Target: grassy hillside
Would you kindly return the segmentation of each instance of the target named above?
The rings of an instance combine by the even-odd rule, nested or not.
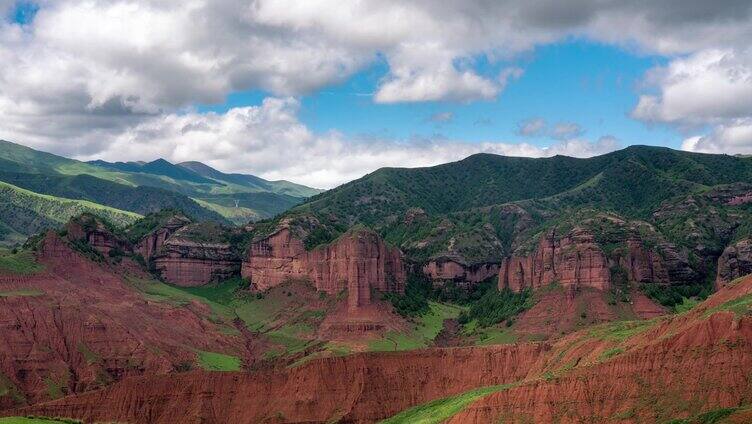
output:
[[[35,193],[0,181],[0,237],[0,244],[13,244],[30,235],[48,228],[59,227],[73,217],[85,212],[93,213],[104,218],[118,226],[124,226],[136,221],[141,216],[135,213],[124,211],[83,200],[75,200]]]
[[[418,262],[438,257],[450,257],[466,263],[498,262],[505,255],[534,244],[544,230],[560,225],[571,228],[571,223],[606,213],[628,222],[645,222],[656,227],[661,241],[671,242],[705,257],[717,255],[730,240],[750,233],[750,226],[743,223],[752,219],[749,205],[730,206],[718,199],[733,192],[742,194],[752,190],[752,159],[725,155],[697,154],[656,147],[634,146],[612,153],[587,159],[579,159],[559,156],[538,159],[506,157],[487,154],[474,155],[461,161],[427,168],[408,169],[386,168],[312,198],[307,202],[286,212],[283,217],[306,223],[313,217],[320,225],[313,231],[308,230],[307,247],[328,242],[353,225],[364,224],[379,231],[389,242],[400,247],[410,259]]]
[[[9,142],[0,140],[0,181],[38,193],[72,199],[84,200],[140,214],[145,214],[167,208],[181,210],[196,220],[211,220],[242,225],[248,222],[272,217],[300,203],[307,197],[321,191],[284,181],[267,181],[251,175],[225,174],[198,162],[193,162],[176,165],[162,159],[146,163],[138,162],[121,162],[111,163],[100,161],[86,163],[54,155]],[[0,239],[18,241],[27,232],[19,233],[11,227],[0,223]],[[51,224],[42,217],[32,217],[23,211],[15,214],[29,217],[24,221],[38,221],[34,228]]]

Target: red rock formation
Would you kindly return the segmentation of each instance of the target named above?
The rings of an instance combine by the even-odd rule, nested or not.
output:
[[[191,287],[204,285],[213,281],[220,281],[238,274],[240,267],[240,262],[228,244],[214,243],[200,243],[173,236],[164,242],[153,258],[156,269],[165,281],[180,286]]]
[[[315,360],[297,368],[253,373],[192,373],[169,376],[129,378],[109,388],[5,413],[19,415],[67,416],[92,421],[119,421],[141,423],[180,423],[333,422],[373,423],[419,404],[486,386],[517,382],[515,386],[480,399],[450,419],[454,423],[525,422],[655,422],[695,414],[705,410],[748,403],[752,396],[748,373],[752,366],[752,316],[715,311],[721,304],[752,294],[752,277],[718,293],[688,313],[627,328],[632,336],[614,338],[608,329],[586,329],[552,343],[524,343],[514,345],[426,350],[384,354],[364,354]]]
[[[289,228],[282,228],[273,234],[252,244],[247,257],[242,266],[242,275],[250,279],[252,284],[261,291],[276,286],[289,279],[309,278],[317,289],[330,293],[337,293],[344,289],[348,289],[348,302],[351,309],[371,303],[371,290],[383,292],[404,292],[405,274],[401,254],[398,249],[388,247],[378,235],[370,231],[360,230],[347,233],[328,245],[319,247],[307,252],[302,241],[293,235]]]
[[[45,270],[33,275],[0,274],[0,303],[0,380],[15,387],[21,396],[9,397],[0,389],[0,410],[17,402],[35,402],[47,399],[51,396],[90,390],[131,375],[168,373],[181,363],[193,363],[196,357],[193,348],[247,356],[243,337],[227,335],[226,324],[216,324],[216,318],[205,305],[196,303],[180,306],[148,300],[128,284],[106,263],[98,264],[82,257],[54,232],[49,232],[38,247],[38,259]]]
[[[143,238],[136,246],[136,250],[141,254],[144,259],[148,260],[160,249],[167,239],[179,229],[190,223],[190,220],[183,216],[177,215],[170,218],[165,225],[155,230]]]
[[[619,265],[626,270],[630,281],[643,282],[660,283],[669,284],[669,275],[664,265],[662,256],[653,250],[647,250],[643,245],[642,240],[636,237],[632,237],[626,240],[626,251],[624,255],[618,258]]]
[[[536,250],[532,255],[525,257],[512,257],[504,259],[501,266],[499,276],[499,288],[507,287],[515,291],[520,291],[526,287],[537,288],[556,282],[566,287],[590,287],[602,290],[608,289],[610,285],[610,274],[608,260],[589,232],[581,229],[576,229],[559,239],[553,231],[542,237]]]
[[[718,288],[738,278],[748,274],[752,274],[752,239],[744,239],[733,245],[727,247],[723,252],[718,261],[718,267],[716,281],[716,287]]]
[[[428,262],[422,269],[424,274],[434,281],[444,281],[451,280],[460,283],[478,283],[498,274],[499,270],[499,264],[491,263],[485,263],[468,266],[460,263],[451,259],[439,259]]]
[[[193,373],[174,375],[169,378],[133,378],[104,390],[69,398],[24,410],[22,414],[75,417],[89,422],[176,423],[259,423],[264,422],[315,423],[336,422],[373,423],[414,405],[466,391],[475,387],[506,383],[523,379],[534,362],[546,352],[545,345],[525,345],[423,350],[388,354],[360,354],[316,360],[299,367],[279,372],[239,373]]]
[[[125,241],[117,237],[100,221],[96,217],[86,214],[70,220],[66,225],[66,236],[70,241],[82,240],[104,255],[108,255],[111,250],[116,249],[122,252],[126,252],[131,250],[131,246]]]

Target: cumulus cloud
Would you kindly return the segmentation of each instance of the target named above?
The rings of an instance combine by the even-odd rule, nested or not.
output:
[[[526,120],[518,122],[517,127],[517,134],[530,137],[542,135],[546,131],[547,125],[546,121],[542,118],[531,118]]]
[[[538,117],[523,120],[517,123],[517,134],[526,137],[536,137],[545,136],[559,140],[568,140],[577,138],[584,134],[584,130],[579,124],[571,122],[561,122],[554,125],[549,125],[545,119]]]
[[[729,124],[724,124],[716,126],[713,131],[706,135],[689,137],[682,142],[682,149],[690,151],[708,153],[747,154],[752,154],[752,119],[742,119]]]
[[[550,131],[550,136],[554,138],[563,140],[566,139],[570,139],[581,136],[584,132],[580,125],[575,123],[569,122],[557,123]]]
[[[752,151],[752,131],[750,131],[752,119],[752,49],[738,50],[726,49],[704,50],[686,57],[675,59],[665,66],[650,70],[645,82],[657,92],[642,95],[632,114],[636,118],[644,121],[678,126],[686,131],[700,131],[707,125],[714,127],[708,134],[691,136],[683,141],[682,148],[686,150],[713,153],[747,153]]]
[[[752,36],[749,1],[674,0],[658,2],[628,2],[613,0],[580,0],[564,4],[557,0],[487,2],[483,0],[458,2],[367,0],[355,2],[276,0],[43,0],[33,20],[22,26],[0,19],[0,136],[58,153],[92,156],[103,152],[115,156],[113,141],[128,155],[128,139],[150,131],[164,131],[167,123],[193,119],[197,129],[215,119],[229,120],[229,116],[193,113],[195,104],[220,103],[232,92],[261,89],[275,96],[300,96],[342,81],[375,61],[384,61],[389,69],[378,85],[372,100],[385,103],[425,101],[470,101],[496,98],[523,71],[513,67],[489,74],[515,55],[538,45],[576,36],[678,57],[664,69],[654,71],[657,93],[646,93],[633,114],[640,119],[663,122],[690,122],[720,119],[715,125],[731,126],[731,119],[748,119],[749,53],[744,53]],[[693,104],[672,93],[704,94],[702,78],[711,78],[718,92]],[[0,0],[0,12],[7,16],[14,2]],[[164,142],[150,138],[155,146]],[[318,141],[327,137],[312,135]]]
[[[636,118],[648,121],[691,124],[699,124],[714,123],[729,119],[736,119],[752,115],[752,51],[717,50],[713,49],[699,52],[688,57],[674,60],[665,67],[653,69],[647,77],[647,82],[657,88],[658,94],[642,95],[633,113]]]
[[[137,160],[163,158],[176,162],[199,159],[214,167],[224,171],[253,173],[268,179],[286,179],[316,187],[329,188],[356,178],[383,166],[429,166],[461,159],[475,153],[483,152],[517,156],[541,157],[559,154],[584,157],[605,153],[620,147],[614,138],[607,137],[591,142],[584,140],[570,140],[543,147],[526,144],[514,144],[492,141],[473,143],[450,140],[421,139],[405,140],[381,139],[349,139],[337,132],[318,134],[306,127],[297,117],[300,102],[292,98],[266,98],[260,106],[234,108],[222,114],[212,113],[191,113],[160,115],[149,119],[108,140],[106,149],[94,155],[82,155],[79,159]]]

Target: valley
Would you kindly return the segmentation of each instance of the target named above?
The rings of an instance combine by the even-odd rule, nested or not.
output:
[[[750,319],[752,287],[752,158],[697,154],[639,146],[588,159],[559,158],[529,159],[482,155],[431,168],[383,169],[321,194],[282,183],[273,195],[299,198],[266,215],[228,215],[229,199],[259,200],[272,186],[242,174],[222,174],[202,164],[70,162],[59,157],[37,162],[40,168],[59,162],[54,175],[40,172],[30,179],[6,167],[7,211],[0,216],[9,229],[0,256],[0,332],[7,343],[0,348],[0,415],[75,419],[87,422],[478,422],[665,422],[723,411],[723,419],[748,416],[752,398],[752,323]],[[121,210],[90,199],[79,178],[95,178],[104,187],[116,183]],[[154,179],[182,187],[132,209],[126,199],[166,188],[141,182]],[[20,148],[6,159],[38,153]]]

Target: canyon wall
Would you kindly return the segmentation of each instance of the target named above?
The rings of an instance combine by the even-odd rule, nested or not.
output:
[[[716,287],[718,288],[738,278],[748,274],[752,274],[752,239],[747,238],[727,247],[723,252],[718,261],[716,283]]]
[[[542,237],[535,251],[529,256],[514,256],[503,259],[499,274],[499,289],[508,288],[514,291],[520,291],[526,288],[539,288],[555,282],[559,283],[566,287],[574,287],[581,286],[604,290],[610,288],[610,273],[608,261],[604,253],[596,243],[592,234],[584,230],[576,229],[560,238],[552,231]]]
[[[164,280],[179,286],[191,287],[204,285],[211,282],[224,280],[237,275],[240,270],[240,261],[228,244],[195,242],[177,237],[172,237],[165,241],[153,257],[154,267]]]
[[[503,259],[499,274],[499,289],[507,287],[516,292],[528,287],[537,288],[556,282],[566,287],[589,287],[604,291],[613,284],[611,270],[625,271],[627,280],[640,283],[671,284],[695,283],[699,277],[696,271],[692,269],[686,256],[670,243],[660,242],[648,248],[638,234],[633,234],[612,242],[610,251],[607,255],[590,231],[580,228],[575,228],[565,235],[558,235],[551,231],[542,236],[535,250],[529,256],[513,256]]]
[[[483,263],[470,266],[465,265],[451,259],[437,259],[428,262],[422,269],[423,273],[434,282],[453,281],[460,284],[473,284],[478,283],[498,274],[500,268],[498,263]]]
[[[368,230],[356,230],[345,234],[330,244],[306,251],[302,240],[294,236],[288,228],[283,228],[267,237],[252,243],[245,261],[242,266],[242,276],[248,278],[257,290],[264,290],[276,286],[290,279],[310,279],[318,291],[319,290],[334,294],[344,289],[348,289],[348,303],[351,309],[370,304],[372,290],[383,292],[403,292],[406,278],[401,252],[395,248],[388,247],[376,233]]]
[[[194,363],[196,349],[245,354],[245,342],[242,337],[226,334],[226,324],[217,324],[211,310],[198,302],[178,306],[165,302],[147,301],[142,294],[134,289],[106,262],[94,262],[83,257],[55,232],[50,231],[38,245],[36,258],[44,268],[33,274],[16,274],[5,271],[0,272],[0,330],[0,409],[14,405],[42,401],[68,394],[95,389],[127,376],[169,373],[182,363]]]
[[[629,335],[621,339],[587,329],[552,342],[362,354],[314,360],[298,367],[250,373],[190,373],[130,378],[107,388],[6,413],[20,415],[66,416],[94,422],[181,423],[331,422],[374,423],[417,405],[493,385],[515,383],[472,402],[447,421],[453,423],[523,422],[662,422],[717,408],[747,404],[752,395],[748,372],[752,367],[752,316],[722,310],[724,305],[752,294],[752,278],[723,289],[688,313],[650,322],[626,324]]]
[[[67,238],[72,241],[82,241],[88,244],[96,250],[104,255],[108,255],[112,249],[122,252],[127,252],[131,250],[130,244],[114,235],[98,218],[88,215],[81,215],[81,216],[70,220],[65,227]]]
[[[199,286],[229,278],[238,275],[241,261],[229,244],[223,243],[197,241],[183,235],[183,231],[191,225],[191,220],[181,215],[174,215],[165,224],[143,237],[134,248],[144,259],[153,263],[154,269],[166,281],[175,285],[189,287]]]
[[[146,260],[150,259],[162,246],[168,238],[178,230],[184,226],[190,224],[190,220],[183,216],[177,215],[172,217],[162,226],[143,237],[136,245],[135,250]]]

